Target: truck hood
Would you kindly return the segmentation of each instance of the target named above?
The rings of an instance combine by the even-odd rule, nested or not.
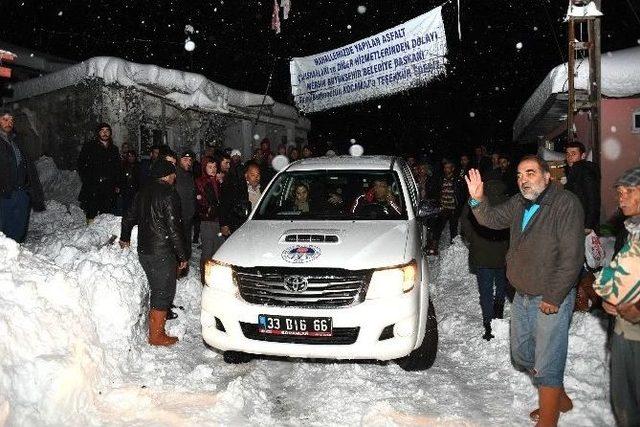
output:
[[[246,267],[261,266],[288,267],[314,267],[343,268],[352,270],[376,268],[398,265],[408,262],[406,253],[409,223],[405,220],[401,221],[373,221],[341,222],[311,221],[307,222],[269,221],[250,220],[228,238],[213,258],[218,261],[233,265]],[[295,237],[297,241],[285,241],[287,237],[291,240]],[[330,241],[317,241],[319,238]],[[312,239],[316,241],[299,241]]]

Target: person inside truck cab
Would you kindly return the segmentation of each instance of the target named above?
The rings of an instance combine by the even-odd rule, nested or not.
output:
[[[357,197],[351,210],[351,214],[359,215],[366,214],[374,211],[376,207],[379,212],[386,216],[393,216],[401,214],[401,207],[393,193],[387,180],[383,178],[374,179],[372,186],[361,195]]]
[[[308,185],[304,183],[300,182],[294,186],[294,190],[291,198],[289,199],[285,210],[290,211],[294,211],[302,213],[310,213],[310,191]]]

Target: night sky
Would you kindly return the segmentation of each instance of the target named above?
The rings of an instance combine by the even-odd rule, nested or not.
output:
[[[336,48],[402,23],[441,4],[431,0],[365,1],[291,0],[292,11],[277,37],[270,28],[272,2],[267,0],[167,0],[126,2],[97,0],[37,1],[2,1],[0,23],[0,39],[77,61],[100,55],[118,56],[128,60],[202,73],[212,80],[237,89],[264,93],[275,58],[274,77],[268,93],[278,101],[292,103],[288,58],[308,55]],[[566,25],[563,21],[568,1],[558,0],[506,1],[462,0],[462,42],[458,42],[455,1],[446,4],[443,10],[449,46],[447,75],[423,88],[414,89],[384,98],[308,115],[312,122],[310,141],[324,149],[329,142],[337,149],[344,151],[352,138],[364,145],[367,153],[382,153],[429,150],[444,154],[457,154],[480,142],[501,149],[511,141],[512,124],[522,105],[551,68],[567,59]],[[640,0],[603,0],[602,51],[610,51],[640,44]],[[197,32],[193,37],[197,48],[190,54],[183,49],[185,24],[191,24]],[[366,6],[366,12],[358,13],[359,6]]]

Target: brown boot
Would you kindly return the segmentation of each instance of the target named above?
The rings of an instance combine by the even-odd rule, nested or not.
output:
[[[175,344],[179,339],[175,337],[167,336],[165,332],[165,327],[167,311],[155,309],[151,308],[149,315],[149,336],[148,341],[150,345],[165,346],[169,346]]]
[[[540,386],[538,390],[539,398],[539,408],[530,413],[530,417],[533,421],[537,421],[536,427],[553,427],[557,426],[560,412],[566,413],[573,408],[573,403],[562,387],[556,387]]]

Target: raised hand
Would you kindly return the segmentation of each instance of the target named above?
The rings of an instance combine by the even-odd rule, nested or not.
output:
[[[482,179],[480,173],[477,169],[470,169],[468,174],[465,178],[470,196],[474,199],[478,200],[482,199],[484,194],[483,189],[483,184]]]

